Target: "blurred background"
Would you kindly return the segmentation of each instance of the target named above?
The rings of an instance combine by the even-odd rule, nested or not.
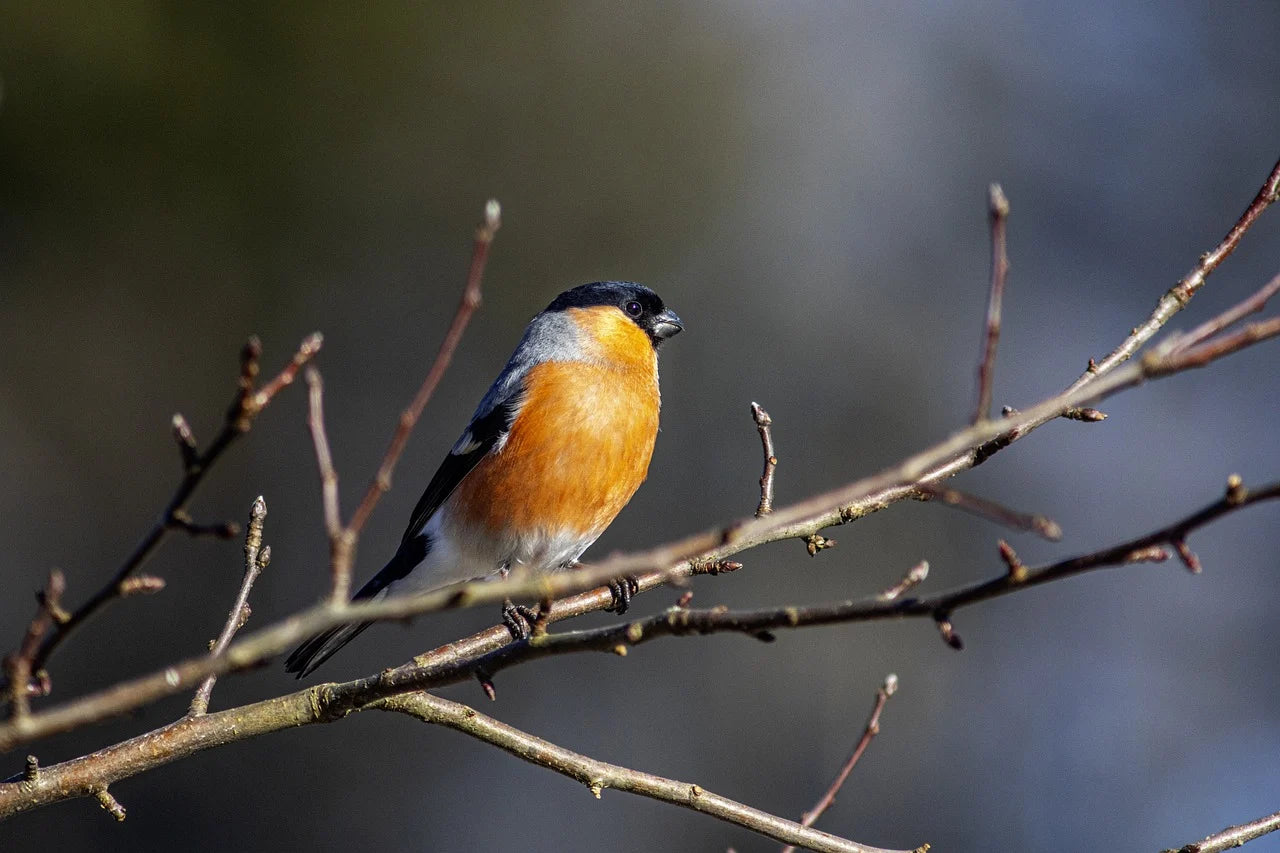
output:
[[[0,31],[0,538],[6,550],[0,624],[5,649],[17,644],[50,566],[64,569],[76,605],[117,566],[168,498],[180,474],[168,419],[181,410],[204,442],[217,431],[247,334],[261,335],[272,374],[308,332],[322,330],[329,430],[350,512],[451,318],[484,199],[500,198],[504,213],[480,311],[361,543],[357,581],[383,565],[424,485],[533,314],[570,284],[623,277],[654,286],[688,323],[663,354],[663,426],[648,483],[587,557],[659,543],[754,511],[761,454],[747,404],[758,400],[774,415],[780,504],[877,470],[963,426],[971,411],[988,276],[986,185],[998,179],[1011,199],[1010,274],[994,401],[1022,407],[1060,389],[1113,347],[1238,216],[1280,153],[1280,4],[1111,3],[672,3],[638,4],[8,3]],[[926,621],[803,630],[768,645],[732,635],[660,641],[629,654],[544,661],[501,674],[496,705],[471,684],[442,691],[530,732],[601,759],[689,781],[778,814],[797,816],[819,797],[857,737],[885,674],[901,678],[876,740],[820,827],[870,844],[944,851],[1163,849],[1280,808],[1280,676],[1276,667],[1278,508],[1259,506],[1193,536],[1206,570],[1194,578],[1175,563],[1094,574],[966,609],[955,622],[968,647],[957,655]],[[392,715],[368,714],[212,750],[112,787],[130,815],[117,826],[88,799],[51,806],[0,825],[0,848],[98,850],[773,850],[777,845],[694,813],[607,790],[599,803],[581,786],[454,733]],[[1062,523],[1065,540],[1048,544],[933,505],[907,503],[832,533],[840,546],[811,560],[797,541],[748,552],[742,573],[697,581],[695,605],[800,603],[876,593],[927,557],[930,593],[1000,573],[995,540],[1007,536],[1029,564],[1099,548],[1161,526],[1218,497],[1229,472],[1256,484],[1280,477],[1275,343],[1107,401],[1105,424],[1053,423],[954,483]],[[266,495],[273,562],[253,593],[253,628],[314,602],[327,584],[320,500],[300,389],[285,391],[215,469],[191,506],[200,521],[244,520],[255,495]],[[146,568],[169,581],[161,595],[116,603],[53,659],[55,702],[200,652],[219,629],[241,578],[240,543],[171,538]],[[319,673],[330,680],[361,676],[495,621],[486,611],[371,629]],[[1243,298],[1280,269],[1280,213],[1269,213],[1173,327],[1188,328]],[[185,695],[121,720],[34,745],[42,764],[55,763],[170,721],[186,707]],[[276,664],[218,685],[214,709],[297,689]],[[643,595],[637,613],[665,608],[678,591]],[[21,770],[22,750],[0,757],[0,777]]]

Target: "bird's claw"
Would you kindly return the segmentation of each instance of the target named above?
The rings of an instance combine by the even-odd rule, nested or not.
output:
[[[639,592],[639,582],[634,576],[625,576],[611,581],[607,584],[611,594],[611,604],[605,610],[621,615],[629,609],[632,597]]]
[[[533,627],[539,616],[539,611],[524,605],[517,605],[507,599],[502,606],[502,619],[514,641],[528,640],[533,633]]]

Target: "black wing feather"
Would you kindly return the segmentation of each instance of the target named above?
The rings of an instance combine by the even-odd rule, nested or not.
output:
[[[489,412],[471,423],[469,430],[474,447],[462,454],[449,453],[434,475],[414,509],[402,540],[402,546],[418,535],[431,517],[462,481],[487,453],[506,436],[521,402],[520,395],[513,395],[497,405]]]

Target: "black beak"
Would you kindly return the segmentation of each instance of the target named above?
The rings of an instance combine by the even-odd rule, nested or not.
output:
[[[665,309],[654,317],[650,334],[657,341],[662,341],[679,333],[684,327],[682,322],[678,315],[669,309]]]

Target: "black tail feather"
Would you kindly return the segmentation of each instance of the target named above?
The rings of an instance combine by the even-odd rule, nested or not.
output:
[[[338,626],[326,630],[308,639],[293,651],[285,662],[286,672],[295,673],[299,679],[307,676],[373,623],[365,622]],[[388,564],[353,596],[353,601],[372,598],[382,593],[393,582],[401,579],[425,558],[428,548],[426,537],[420,536],[406,541]]]

